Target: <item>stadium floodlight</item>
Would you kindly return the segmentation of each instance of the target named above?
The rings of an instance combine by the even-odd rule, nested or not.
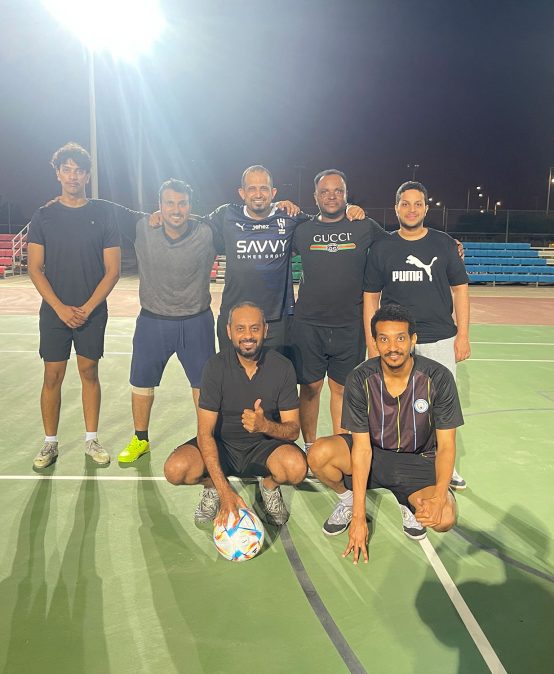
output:
[[[43,0],[45,6],[60,23],[77,36],[84,45],[92,52],[108,52],[116,58],[130,60],[147,50],[163,31],[165,22],[158,0]]]
[[[147,52],[149,48],[160,36],[166,23],[158,0],[43,0],[44,5],[61,25],[76,35],[88,51],[89,74],[90,150],[92,162],[91,175],[91,190],[93,199],[98,197],[98,182],[94,61],[94,53],[107,52],[117,59],[129,61],[141,54]]]

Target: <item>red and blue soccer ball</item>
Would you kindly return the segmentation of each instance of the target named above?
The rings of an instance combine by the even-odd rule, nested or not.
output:
[[[264,538],[264,529],[260,520],[252,510],[241,508],[239,512],[239,519],[235,522],[232,512],[226,525],[214,526],[213,538],[216,548],[221,555],[228,560],[237,562],[246,561],[256,556],[263,546]]]

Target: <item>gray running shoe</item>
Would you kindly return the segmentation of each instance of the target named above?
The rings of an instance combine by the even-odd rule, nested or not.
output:
[[[58,442],[47,442],[45,441],[43,446],[39,453],[34,457],[33,464],[34,468],[39,469],[43,469],[51,465],[57,460],[58,454]]]
[[[200,501],[194,513],[194,521],[196,525],[212,522],[216,516],[220,508],[220,500],[218,492],[215,488],[205,488],[203,490]]]
[[[450,488],[458,491],[465,490],[467,486],[466,482],[462,476],[457,472],[455,468],[454,468],[452,476],[450,482]]]
[[[400,505],[403,521],[403,531],[407,537],[413,540],[421,540],[427,536],[426,528],[421,525],[416,519],[414,515],[409,508],[403,505]]]
[[[85,442],[85,452],[96,464],[104,466],[109,464],[111,459],[108,453],[102,446],[97,439],[92,440]]]
[[[262,479],[259,484],[261,497],[265,514],[265,518],[267,523],[274,526],[280,526],[284,524],[288,521],[290,515],[285,505],[279,486],[272,490],[265,489]]]
[[[333,536],[343,533],[349,526],[352,519],[352,506],[344,505],[340,499],[332,513],[324,523],[322,529],[326,535]]]

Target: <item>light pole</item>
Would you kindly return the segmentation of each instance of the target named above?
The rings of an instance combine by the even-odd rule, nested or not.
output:
[[[416,177],[417,170],[420,168],[420,165],[416,163],[412,164],[407,164],[406,167],[412,171],[412,181],[415,181]]]
[[[497,213],[497,207],[502,206],[501,201],[496,201],[494,207],[494,214],[496,217]]]
[[[467,201],[466,212],[469,212],[470,208],[470,202],[471,192],[473,188],[469,187],[467,191]],[[478,193],[483,189],[481,186],[476,186],[475,189]],[[479,197],[482,197],[482,194],[479,194]]]
[[[91,193],[93,198],[98,198],[98,183],[95,80],[94,73],[94,53],[99,52],[107,52],[117,59],[131,61],[140,54],[146,52],[161,34],[165,26],[165,21],[159,5],[159,0],[142,0],[138,3],[134,0],[42,0],[45,6],[61,25],[76,35],[87,49],[90,128],[91,178]],[[132,17],[132,29],[129,25],[129,17]]]
[[[552,186],[554,183],[554,167],[550,167],[549,170],[548,187],[547,196],[546,209],[546,213],[547,217],[549,215],[550,201],[550,197]]]

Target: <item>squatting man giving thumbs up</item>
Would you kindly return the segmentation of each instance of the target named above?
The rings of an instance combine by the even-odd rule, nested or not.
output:
[[[229,312],[227,330],[233,349],[225,349],[208,360],[204,368],[200,389],[198,424],[198,435],[175,449],[165,463],[166,480],[177,486],[199,484],[205,486],[194,514],[195,524],[211,522],[226,523],[231,511],[238,518],[238,508],[245,507],[244,501],[232,488],[227,478],[231,475],[241,477],[260,477],[260,494],[266,521],[272,525],[282,525],[290,518],[279,488],[283,484],[299,484],[305,477],[307,470],[305,455],[294,442],[299,436],[299,402],[294,368],[289,360],[274,350],[263,347],[267,326],[262,309],[250,302],[244,302],[234,306]]]

